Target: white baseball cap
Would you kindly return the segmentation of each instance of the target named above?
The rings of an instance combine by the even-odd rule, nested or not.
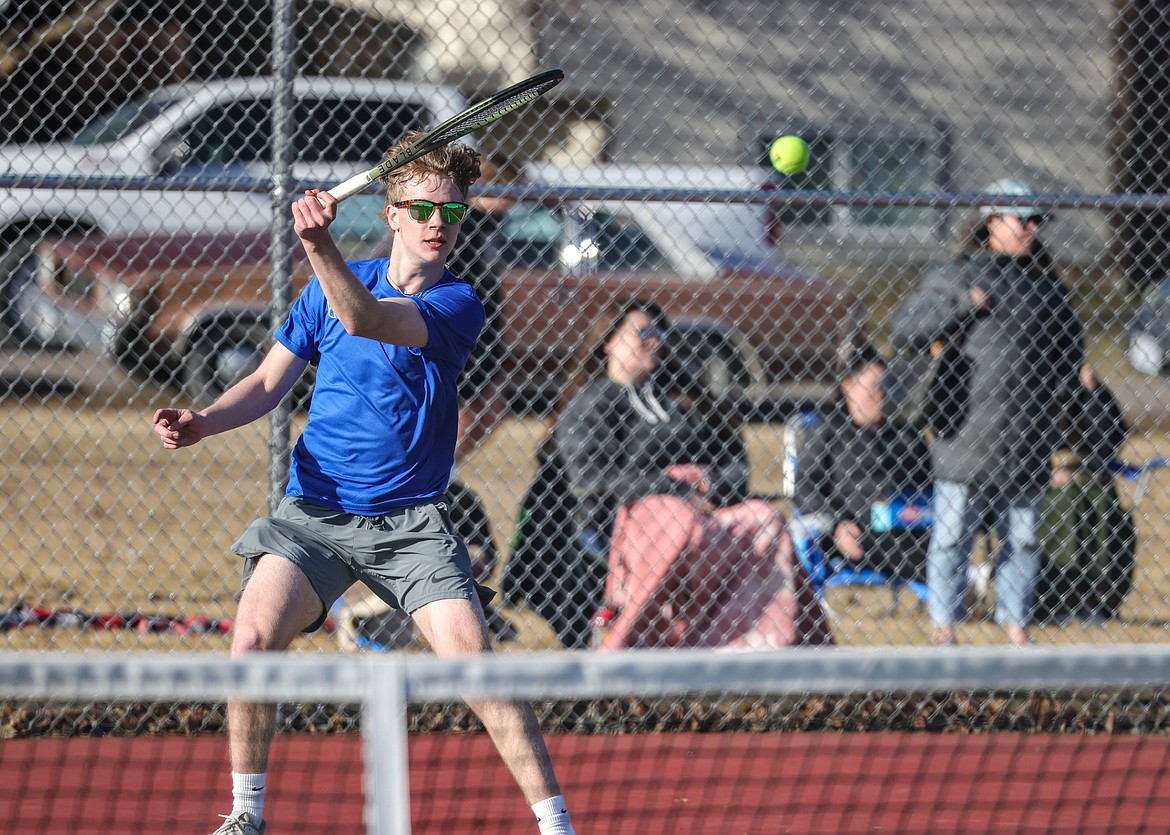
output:
[[[1051,212],[1040,207],[1029,205],[1018,205],[1010,203],[1005,203],[1000,205],[984,205],[979,207],[980,214],[985,218],[1000,214],[1011,214],[1021,218],[1025,218],[1039,216],[1046,219],[1051,217]],[[1012,196],[1017,197],[1032,197],[1038,193],[1027,183],[1018,179],[1001,179],[984,188],[987,194]]]

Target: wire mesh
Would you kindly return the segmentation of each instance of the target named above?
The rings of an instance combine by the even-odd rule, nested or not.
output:
[[[370,166],[405,129],[429,126],[540,68],[563,67],[567,80],[550,95],[472,137],[486,163],[472,200],[507,206],[491,229],[469,218],[451,268],[477,286],[490,314],[461,391],[468,432],[458,446],[454,509],[482,579],[505,592],[488,617],[500,645],[513,649],[804,641],[808,611],[838,646],[927,645],[951,624],[960,643],[999,644],[1022,617],[1037,643],[1107,645],[1163,641],[1170,588],[1166,527],[1167,209],[1164,121],[1167,11],[1155,2],[998,2],[766,3],[752,2],[306,3],[291,7],[215,2],[169,5],[112,2],[3,4],[0,134],[0,411],[4,440],[0,630],[8,650],[227,650],[241,571],[230,544],[282,492],[289,450],[308,418],[312,373],[295,387],[285,420],[255,423],[175,455],[157,449],[149,419],[163,405],[205,406],[255,365],[311,270],[292,238],[287,203],[305,187],[329,187]],[[685,407],[709,477],[727,489],[717,503],[752,515],[700,513],[706,537],[740,535],[723,555],[667,547],[668,533],[608,529],[643,463],[584,443],[564,419],[608,304],[638,298],[663,308],[654,402],[673,416]],[[967,477],[940,466],[939,425],[923,429],[913,392],[933,364],[922,326],[944,324],[921,301],[966,255],[971,231],[1043,216],[1027,228],[1045,242],[1056,280],[1044,301],[1007,292],[994,306],[959,291],[950,310],[973,309],[968,356],[981,344],[998,414],[967,447]],[[925,550],[936,529],[908,523],[892,563],[874,522],[903,491],[938,489],[941,480],[987,491],[987,515],[967,520],[973,542],[931,580]],[[842,372],[870,349],[883,358],[888,413],[911,417],[906,430],[843,458],[814,460],[844,433]],[[417,636],[356,590],[333,609],[324,629],[296,643],[306,653],[418,646]],[[388,252],[382,195],[372,191],[346,201],[333,231],[351,259]],[[785,133],[806,139],[812,160],[806,170],[783,176],[768,164],[769,143]],[[781,615],[759,630],[760,584],[726,581],[730,564],[765,572]],[[1015,502],[1003,467],[1006,437],[1027,448],[1026,503]],[[624,578],[669,571],[660,587],[617,588],[608,534],[621,539]],[[1100,406],[1096,427],[1074,427],[1066,409],[1078,399]],[[752,563],[743,527],[772,536],[765,555]],[[854,562],[842,522],[856,523],[870,552]],[[1007,521],[1034,514],[1038,544]],[[695,509],[667,504],[675,532]],[[997,317],[1059,302],[1052,315]],[[965,272],[959,282],[1008,280]]]

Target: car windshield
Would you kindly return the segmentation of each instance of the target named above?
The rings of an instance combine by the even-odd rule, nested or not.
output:
[[[776,270],[780,265],[780,254],[763,239],[763,215],[753,206],[732,205],[659,203],[563,208],[518,204],[510,208],[502,225],[500,247],[503,262],[515,267],[573,267],[586,262],[592,269],[654,271],[678,269],[667,252],[679,253],[683,244],[670,244],[683,234],[691,240],[689,247],[717,269]]]
[[[654,271],[668,268],[667,260],[644,230],[626,212],[581,207],[570,215],[572,231],[562,251],[562,260],[571,267],[586,260],[602,270],[637,270]]]
[[[647,234],[624,212],[580,208],[572,212],[519,204],[509,209],[501,228],[501,258],[511,266],[554,267],[559,264],[572,268],[585,261],[595,268],[609,270],[658,270],[666,268],[667,260]]]
[[[163,112],[177,103],[181,98],[174,96],[156,96],[132,103],[105,114],[99,115],[80,130],[71,141],[79,145],[104,145],[113,143],[155,119]]]

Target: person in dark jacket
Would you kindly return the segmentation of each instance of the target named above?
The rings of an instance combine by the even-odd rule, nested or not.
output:
[[[686,407],[657,375],[667,320],[655,303],[637,299],[615,305],[597,322],[574,379],[578,382],[555,426],[555,441],[575,503],[575,534],[579,550],[597,564],[606,566],[604,608],[599,614],[596,648],[603,651],[638,647],[721,646],[751,650],[832,643],[829,627],[806,574],[799,568],[784,517],[765,500],[747,498],[748,464],[742,443],[728,444],[712,422]]]
[[[478,195],[468,198],[469,207],[462,224],[460,238],[447,263],[448,268],[473,286],[484,307],[485,321],[475,348],[458,380],[459,415],[456,462],[462,461],[496,428],[507,413],[507,404],[497,380],[504,351],[504,329],[501,273],[506,267],[502,256],[503,244],[502,230],[508,211],[516,202],[511,198]],[[514,185],[523,182],[522,171],[505,158],[497,156],[481,156],[482,185]]]
[[[827,559],[848,559],[856,568],[872,570],[889,577],[925,582],[929,531],[923,510],[931,489],[930,450],[920,430],[888,420],[883,411],[886,361],[872,346],[866,344],[853,351],[841,378],[841,406],[818,419],[800,449],[796,468],[795,501],[803,516],[822,519],[822,536],[819,544]],[[883,518],[882,510],[896,514],[896,518]]]
[[[737,451],[720,443],[709,425],[683,409],[657,373],[668,320],[660,307],[652,302],[637,300],[618,305],[612,313],[602,318],[576,373],[579,381],[556,425],[556,444],[576,497],[578,541],[592,556],[604,561],[609,549],[609,532],[618,506],[654,494],[699,495],[713,506],[735,504],[747,496],[748,466],[741,446]]]
[[[984,206],[959,261],[930,273],[894,321],[895,340],[923,349],[940,341],[947,345],[927,401],[936,404],[933,426],[934,522],[928,557],[928,580],[935,644],[955,643],[955,624],[961,615],[971,543],[985,515],[994,520],[1000,545],[997,566],[995,617],[1014,645],[1030,643],[1028,627],[1040,556],[1036,532],[1052,454],[1060,440],[1059,414],[1076,386],[1078,370],[1084,362],[1083,331],[1038,231],[1047,218],[1044,210],[1025,204],[1034,191],[1022,182],[1010,180],[991,185],[988,192],[1013,197],[1000,205]]]

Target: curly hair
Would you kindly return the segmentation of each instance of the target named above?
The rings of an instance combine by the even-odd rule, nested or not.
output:
[[[480,154],[463,143],[450,143],[430,152],[381,178],[386,187],[386,206],[401,200],[407,186],[421,181],[431,174],[452,180],[465,199],[471,187],[481,176]],[[422,131],[411,131],[385,152],[382,159],[388,159],[425,135]]]

